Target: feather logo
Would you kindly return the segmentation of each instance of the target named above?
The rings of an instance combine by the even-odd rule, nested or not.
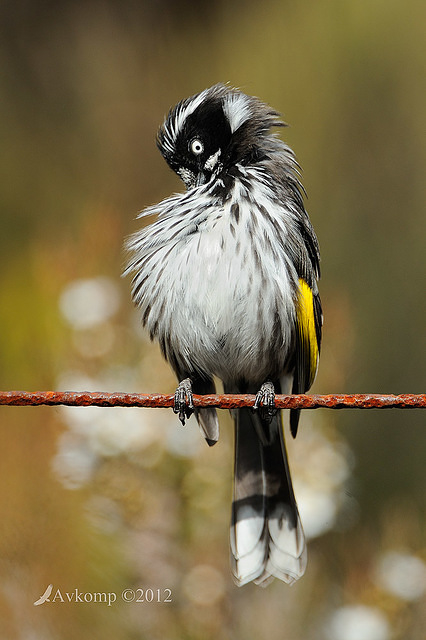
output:
[[[53,588],[53,584],[49,584],[45,591],[40,597],[39,599],[34,602],[34,606],[37,606],[45,603],[46,602],[50,602],[49,598],[51,594]]]

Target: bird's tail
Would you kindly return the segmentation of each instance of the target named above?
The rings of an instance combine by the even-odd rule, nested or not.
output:
[[[232,568],[236,583],[240,586],[252,581],[265,587],[275,577],[291,584],[304,574],[307,557],[304,535],[293,491],[279,412],[268,423],[247,407],[237,410],[235,417],[235,455],[234,488],[231,530],[231,556]]]

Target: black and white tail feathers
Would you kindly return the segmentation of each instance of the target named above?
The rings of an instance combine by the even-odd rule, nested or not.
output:
[[[235,454],[234,489],[231,530],[231,563],[235,580],[238,585],[243,585],[251,581],[265,587],[275,576],[291,585],[304,574],[307,558],[305,541],[292,486],[282,429],[280,411],[268,422],[263,420],[260,415],[247,408],[241,408],[235,415]]]

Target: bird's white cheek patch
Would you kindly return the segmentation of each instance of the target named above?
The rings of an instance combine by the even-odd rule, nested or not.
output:
[[[221,150],[219,149],[216,153],[211,155],[207,160],[204,166],[204,170],[211,171],[213,171],[217,164],[220,156],[221,154]]]
[[[190,186],[194,184],[196,180],[195,174],[191,171],[190,170],[183,167],[180,167],[177,172],[185,184],[185,185]]]

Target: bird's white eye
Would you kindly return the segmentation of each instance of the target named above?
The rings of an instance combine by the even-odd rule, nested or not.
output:
[[[204,146],[202,142],[198,139],[193,139],[190,144],[190,148],[191,152],[195,155],[200,155],[204,150]]]

